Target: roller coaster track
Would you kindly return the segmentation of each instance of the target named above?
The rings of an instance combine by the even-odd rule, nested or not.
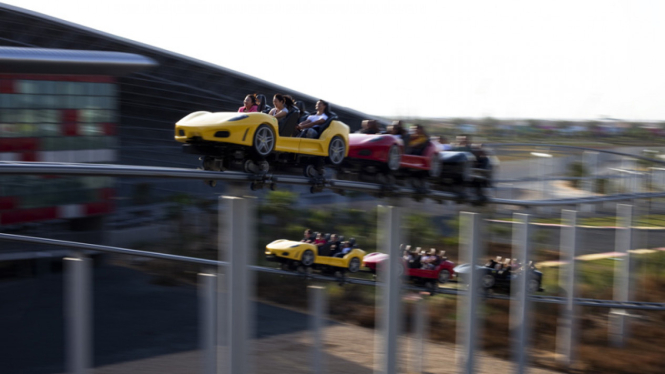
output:
[[[108,164],[91,164],[28,162],[0,162],[0,175],[45,175],[90,176],[170,178],[200,180],[214,180],[239,183],[249,183],[257,181],[257,175],[231,171],[220,172],[191,169],[148,166],[114,165]],[[331,179],[315,180],[303,177],[283,175],[273,175],[269,174],[261,177],[265,183],[300,185],[304,186],[318,184],[328,189],[362,192],[384,196],[427,198],[440,202],[448,200],[458,200],[457,194],[439,191],[429,191],[425,193],[416,189],[405,187],[396,187],[388,190],[383,186],[378,184]],[[621,194],[563,199],[537,200],[517,200],[494,198],[488,198],[485,203],[531,207],[538,206],[557,206],[598,203],[614,201],[645,199],[665,197],[665,192],[650,192],[646,193]]]
[[[228,266],[227,262],[191,257],[129,249],[124,248],[51,239],[27,236],[0,233],[0,241],[8,241],[65,247],[71,250],[112,253],[188,263],[211,268]],[[318,274],[304,274],[273,268],[257,266],[248,267],[254,271],[286,276],[298,277],[305,280],[311,280],[333,282],[345,284],[354,284],[366,286],[382,286],[382,282],[356,278],[341,278]],[[573,304],[581,306],[638,310],[665,311],[665,303],[641,302],[625,302],[610,300],[602,300],[583,298],[575,298]],[[567,304],[566,297],[530,295],[530,301],[554,304]],[[462,295],[468,293],[464,290],[445,288],[439,288],[430,292],[439,294]],[[511,296],[498,294],[486,294],[486,298],[509,300]],[[423,288],[410,285],[403,285],[402,289],[422,292]]]

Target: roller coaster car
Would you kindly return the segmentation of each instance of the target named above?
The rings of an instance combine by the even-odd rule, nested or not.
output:
[[[448,190],[452,188],[462,196],[467,195],[463,192],[466,187],[476,187],[476,195],[482,195],[482,188],[491,185],[491,172],[487,172],[487,164],[483,163],[479,165],[477,157],[471,152],[461,151],[439,151],[439,144],[433,141],[429,142],[415,154],[405,154],[403,141],[400,137],[387,134],[368,135],[364,134],[350,134],[349,139],[349,153],[342,166],[344,173],[337,175],[342,179],[354,179],[356,175],[360,180],[382,183],[393,183],[397,180],[409,179],[413,187],[425,188],[425,181],[431,182],[432,188],[439,190]]]
[[[272,242],[266,246],[265,256],[268,260],[280,262],[284,270],[291,269],[296,269],[301,266],[306,268],[311,267],[315,269],[335,271],[339,270],[354,273],[360,269],[362,261],[365,256],[365,251],[358,248],[354,248],[348,253],[342,257],[334,257],[327,255],[321,254],[318,247],[314,244],[281,239]]]
[[[348,152],[349,127],[333,116],[319,127],[319,137],[315,139],[303,138],[291,136],[298,111],[293,111],[293,118],[280,123],[272,116],[259,112],[242,113],[234,112],[221,112],[215,113],[200,111],[189,114],[175,124],[175,140],[182,143],[184,152],[203,155],[203,169],[220,171],[233,168],[252,173],[267,172],[271,165],[304,166],[305,175],[315,177],[317,172],[322,175],[324,162],[336,166],[341,165]]]
[[[479,273],[480,287],[485,290],[498,289],[510,291],[511,281],[524,274],[522,270],[512,271],[509,269],[500,270],[486,266],[476,266],[476,269]],[[527,290],[531,293],[543,291],[542,284],[543,273],[535,268],[531,268],[527,271],[530,275],[527,281]],[[468,284],[468,279],[471,267],[469,264],[461,264],[454,269],[460,282]]]
[[[402,264],[401,271],[401,275],[405,275],[414,281],[421,282],[427,282],[436,281],[441,284],[447,283],[450,280],[455,276],[454,263],[446,259],[442,260],[436,268],[432,270],[422,269],[419,266],[415,267],[407,261],[401,258]],[[375,252],[366,255],[363,261],[363,266],[368,268],[372,273],[376,274],[381,271],[382,263],[388,259],[388,255],[380,252]]]

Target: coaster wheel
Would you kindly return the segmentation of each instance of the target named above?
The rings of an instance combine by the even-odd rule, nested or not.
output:
[[[394,171],[398,170],[400,166],[402,155],[400,150],[398,146],[396,145],[392,145],[389,150],[388,152],[387,161],[387,165],[389,170]]]
[[[340,136],[335,136],[329,144],[328,155],[328,159],[331,164],[337,166],[341,165],[344,159],[346,151],[346,146],[344,141]]]
[[[258,127],[254,134],[252,147],[254,151],[258,156],[265,157],[269,155],[273,151],[275,144],[276,137],[274,131],[270,126],[263,124]]]

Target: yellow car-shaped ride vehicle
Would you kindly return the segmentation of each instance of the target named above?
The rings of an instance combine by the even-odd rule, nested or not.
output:
[[[266,246],[265,257],[269,260],[280,262],[283,270],[300,269],[300,267],[306,268],[310,267],[321,270],[333,272],[337,271],[354,273],[360,270],[361,265],[366,252],[358,248],[354,248],[342,257],[334,257],[327,255],[320,254],[319,249],[316,245],[309,243],[287,240],[275,240]]]
[[[279,121],[273,116],[260,112],[243,113],[239,112],[220,112],[216,113],[201,111],[189,114],[175,124],[175,140],[184,144],[185,152],[203,155],[203,169],[220,171],[230,169],[236,169],[251,173],[269,172],[270,167],[291,166],[302,167],[306,176],[315,177],[323,174],[323,164],[327,163],[336,167],[340,165],[348,154],[348,143],[349,127],[340,121],[333,115],[324,123],[319,126],[318,138],[314,139],[289,136],[283,131],[284,123]],[[290,122],[292,127],[297,120],[297,110],[283,122]]]

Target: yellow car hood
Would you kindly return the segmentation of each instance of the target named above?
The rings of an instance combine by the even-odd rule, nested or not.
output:
[[[229,120],[234,119],[231,123],[235,122],[244,124],[248,121],[257,124],[268,122],[269,123],[275,121],[274,117],[264,113],[256,112],[249,113],[229,112],[215,112],[200,111],[189,114],[175,124],[181,126],[195,126],[218,125],[225,122],[229,122]]]
[[[297,241],[288,240],[280,239],[268,244],[265,249],[272,250],[287,250],[299,247],[303,245],[313,246],[311,244]]]

